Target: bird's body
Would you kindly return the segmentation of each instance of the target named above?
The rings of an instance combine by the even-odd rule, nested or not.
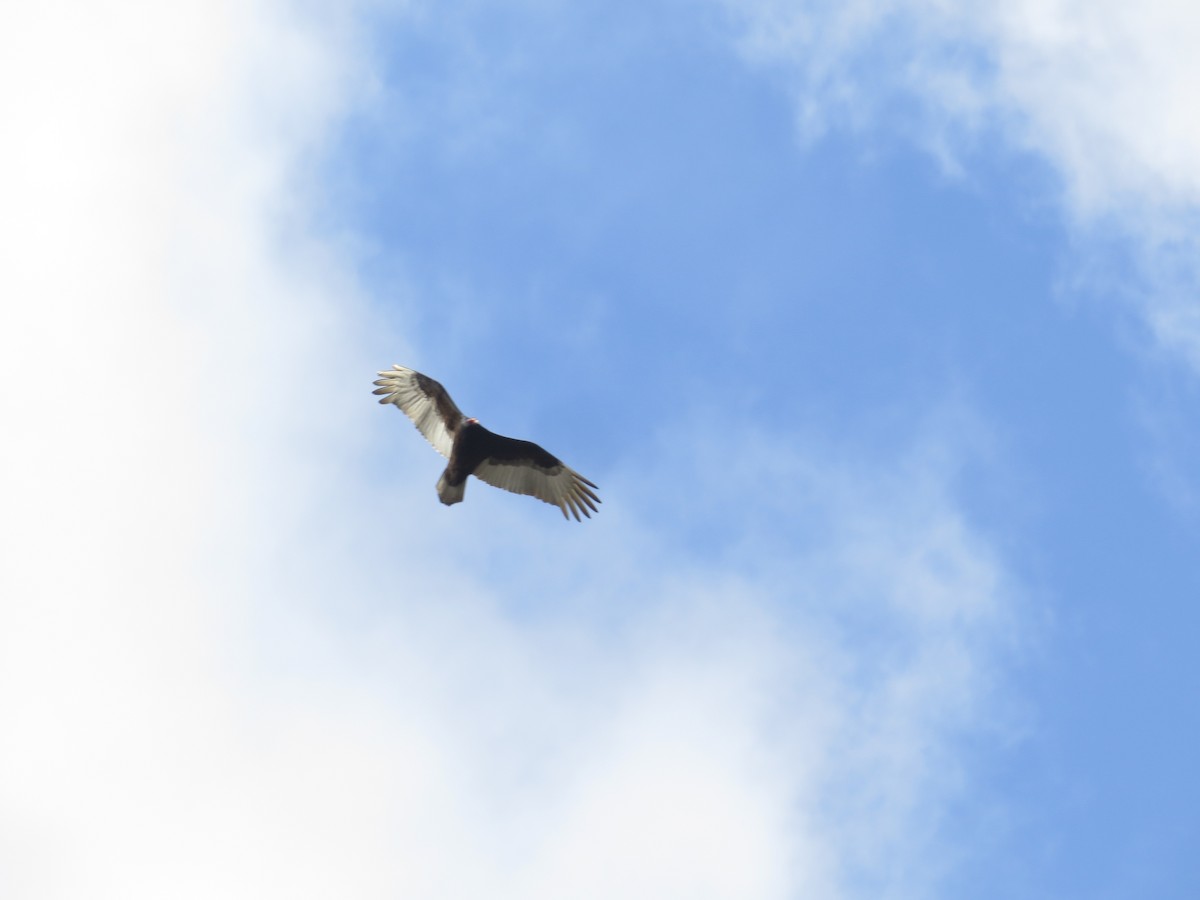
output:
[[[451,505],[463,501],[467,476],[473,475],[488,483],[512,492],[536,497],[559,508],[565,517],[591,516],[600,500],[593,490],[596,485],[573,470],[537,444],[496,434],[479,424],[478,420],[464,416],[439,382],[413,370],[395,364],[391,370],[380,372],[374,393],[381,396],[380,403],[393,403],[407,415],[426,438],[449,462],[436,487],[442,504]]]

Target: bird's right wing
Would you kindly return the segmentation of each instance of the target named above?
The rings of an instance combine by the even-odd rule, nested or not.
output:
[[[395,364],[391,370],[378,372],[381,378],[373,383],[379,387],[372,393],[381,395],[380,404],[392,403],[405,413],[437,451],[447,458],[451,455],[454,440],[463,419],[461,412],[440,383],[418,372]]]
[[[486,483],[511,492],[531,496],[558,507],[566,519],[572,514],[577,521],[581,521],[580,515],[590,518],[592,512],[598,512],[597,504],[601,502],[595,491],[595,484],[534,443],[496,435],[477,425],[486,435],[484,449],[487,455],[471,473]]]

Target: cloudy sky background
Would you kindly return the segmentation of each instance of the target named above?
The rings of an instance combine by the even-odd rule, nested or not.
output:
[[[1191,3],[697,0],[478,3],[113,2],[10,3],[0,13],[0,411],[7,426],[0,447],[0,893],[10,898],[305,897],[523,898],[1192,897],[1200,886],[1196,602],[1200,594],[1200,302],[1199,14]],[[471,483],[464,505],[443,509],[433,493],[441,462],[400,414],[372,402],[373,371],[396,361],[427,371],[494,430],[539,440],[601,486],[602,514],[579,526],[545,506]]]

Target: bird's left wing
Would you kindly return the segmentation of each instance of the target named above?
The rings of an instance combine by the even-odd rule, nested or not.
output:
[[[600,499],[594,491],[597,486],[536,444],[499,435],[488,435],[492,440],[488,457],[476,467],[473,474],[490,485],[515,493],[532,496],[558,507],[567,519],[572,514],[578,522],[581,514],[589,518],[592,512],[597,512]]]
[[[461,425],[463,416],[443,386],[435,380],[418,372],[395,364],[391,370],[379,372],[380,378],[373,383],[379,387],[373,393],[381,396],[380,404],[392,403],[407,415],[436,450],[448,459],[451,455],[454,438]]]

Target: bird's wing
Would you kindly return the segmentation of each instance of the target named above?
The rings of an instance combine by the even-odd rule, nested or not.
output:
[[[418,429],[440,454],[450,458],[454,440],[463,420],[462,414],[442,385],[433,379],[413,370],[395,364],[391,370],[378,372],[381,377],[373,383],[379,387],[372,393],[381,395],[380,404],[393,403],[411,419]]]
[[[558,507],[567,519],[571,513],[580,522],[580,514],[589,518],[601,501],[594,491],[597,486],[536,444],[489,433],[488,456],[474,469],[474,475],[489,484],[515,493],[532,496]]]

